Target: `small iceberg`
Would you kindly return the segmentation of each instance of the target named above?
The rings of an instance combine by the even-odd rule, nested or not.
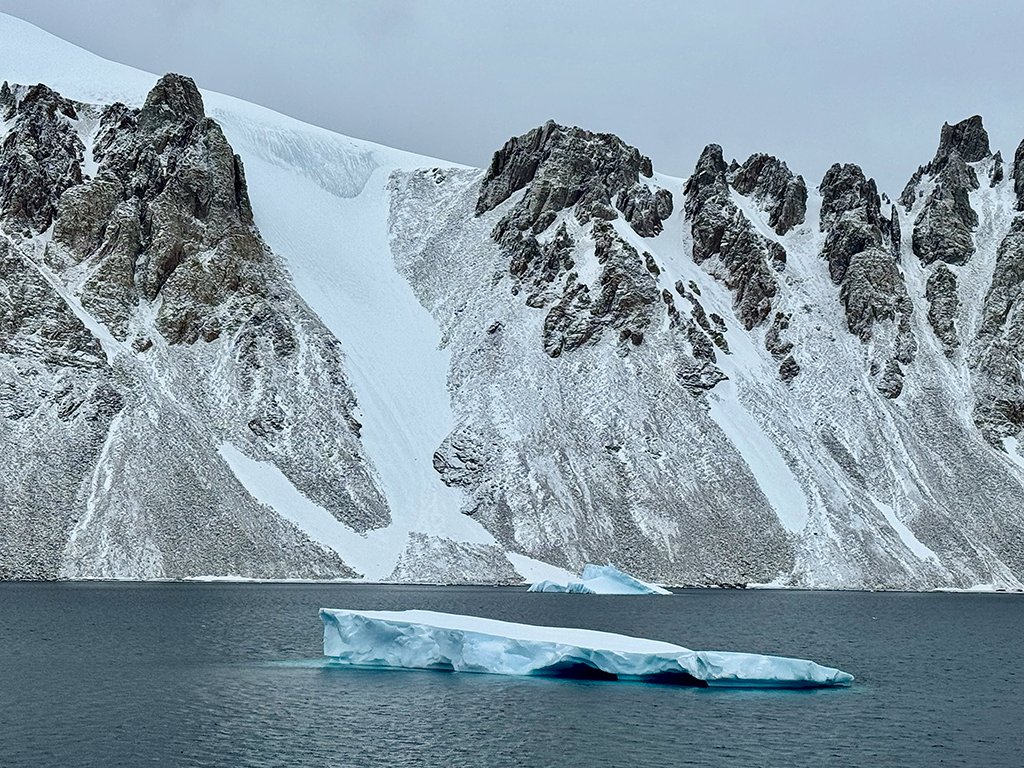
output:
[[[670,643],[584,629],[536,626],[468,616],[418,610],[400,611],[358,611],[321,608],[320,613],[324,626],[324,654],[332,663],[358,667],[393,668],[651,682],[707,687],[806,688],[850,685],[854,678],[850,674],[806,660],[755,654],[692,650]]]
[[[550,592],[625,595],[654,594],[668,595],[673,593],[656,585],[644,582],[622,571],[610,564],[604,566],[591,564],[587,564],[579,578],[561,582],[550,580],[544,580],[533,584],[529,587],[528,592]]]

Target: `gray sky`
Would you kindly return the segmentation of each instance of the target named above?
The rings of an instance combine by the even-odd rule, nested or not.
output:
[[[616,133],[652,157],[657,171],[688,176],[704,144],[715,141],[740,160],[757,150],[777,154],[816,185],[831,162],[858,162],[892,194],[898,194],[912,171],[933,155],[942,122],[982,113],[994,145],[1009,159],[1024,134],[1024,71],[1019,42],[1024,23],[1024,1],[953,2],[942,0],[778,0],[774,2],[578,0],[295,1],[277,3],[243,0],[0,0],[0,10],[18,16],[100,55],[153,72],[176,71],[193,76],[202,87],[228,93],[346,134],[466,164],[483,165],[506,139],[548,119]]]

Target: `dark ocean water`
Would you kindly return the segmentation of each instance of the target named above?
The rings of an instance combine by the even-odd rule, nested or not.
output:
[[[135,584],[7,584],[0,584],[0,766],[608,766],[972,766],[1020,768],[1024,761],[1024,597],[1000,595],[689,591],[668,598],[533,594],[514,589],[319,585]],[[712,690],[638,684],[416,672],[320,669],[320,606],[389,609],[426,608],[541,624],[577,626],[650,637],[702,649],[740,650],[807,657],[857,675],[853,688],[805,692]]]

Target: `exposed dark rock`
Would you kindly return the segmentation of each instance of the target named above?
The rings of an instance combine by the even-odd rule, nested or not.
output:
[[[616,329],[620,341],[636,346],[642,343],[644,331],[650,323],[653,310],[658,303],[659,295],[653,277],[639,253],[617,235],[612,227],[600,220],[593,224],[595,255],[602,268],[593,293],[588,286],[579,282],[575,271],[569,274],[561,295],[545,317],[543,336],[544,349],[552,358],[577,348],[600,336],[605,329]]]
[[[895,359],[889,359],[886,364],[881,377],[877,385],[877,390],[886,397],[890,399],[896,399],[902,393],[904,374],[899,362]]]
[[[850,331],[866,342],[871,337],[872,326],[877,322],[896,319],[897,313],[910,312],[909,300],[902,275],[888,250],[873,247],[854,255],[840,291],[840,297],[846,311],[847,324]]]
[[[898,211],[896,205],[892,203],[890,213],[890,242],[894,259],[898,261],[900,257],[902,242],[901,229]]]
[[[30,263],[0,238],[0,355],[10,355],[41,361],[45,364],[70,368],[107,368],[106,358],[98,341]]]
[[[84,150],[72,124],[80,110],[94,109],[71,103],[41,85],[28,90],[17,106],[18,126],[5,143],[20,135],[30,146],[2,153],[13,164],[0,189],[7,218],[26,221],[36,232],[54,222],[54,237],[46,253],[47,263],[57,269],[89,259],[92,264],[81,295],[83,305],[122,339],[128,331],[128,319],[140,302],[157,302],[156,327],[171,344],[215,339],[274,291],[270,256],[254,227],[240,160],[232,152],[218,124],[204,116],[201,96],[190,78],[167,74],[156,84],[141,111],[115,104],[101,111],[93,155],[100,167],[96,177],[83,184],[80,171]]]
[[[522,289],[526,294],[526,304],[539,309],[555,298],[560,288],[558,284],[564,274],[573,268],[572,252],[575,244],[563,223],[551,240],[542,244],[533,235],[512,231],[506,243],[511,258],[509,270],[516,283],[512,292],[517,295]]]
[[[939,146],[932,162],[933,168],[937,168],[947,161],[954,152],[965,162],[977,162],[990,156],[989,138],[983,125],[981,116],[975,115],[952,125],[945,122],[941,130]]]
[[[783,235],[804,221],[806,212],[807,190],[803,177],[792,174],[785,162],[766,154],[755,154],[733,172],[729,172],[729,181],[734,189],[742,195],[751,196],[761,204],[769,215],[769,224],[778,234]]]
[[[1018,146],[1014,156],[1013,171],[1014,190],[1017,197],[1017,209],[1024,212],[1024,140]]]
[[[594,222],[594,233],[597,259],[602,268],[598,283],[600,291],[594,302],[592,314],[595,323],[601,326],[608,326],[627,333],[631,338],[642,337],[642,332],[650,323],[652,306],[657,303],[658,293],[652,276],[644,270],[642,259],[635,249],[620,238],[610,226],[602,222]]]
[[[27,235],[45,231],[53,221],[58,201],[66,190],[82,182],[81,166],[84,155],[84,147],[73,125],[78,116],[74,104],[44,85],[36,85],[29,88],[19,87],[8,94],[6,111],[15,119],[0,148],[0,215],[6,220],[8,228],[20,230]]]
[[[940,264],[929,276],[926,287],[926,298],[929,302],[928,319],[937,337],[942,343],[947,356],[951,356],[959,344],[958,338],[954,322],[955,315],[959,305],[956,275],[944,264]]]
[[[769,261],[773,269],[777,272],[784,271],[787,261],[787,254],[784,247],[776,241],[772,240],[764,240],[768,255]]]
[[[791,315],[787,313],[776,312],[772,322],[765,334],[765,347],[775,358],[781,359],[790,353],[793,348],[793,344],[782,339],[783,332],[789,328]]]
[[[944,124],[941,132],[939,147],[933,160],[916,171],[908,183],[901,197],[901,202],[908,211],[927,189],[922,184],[929,178],[934,184],[915,222],[912,237],[913,252],[926,264],[940,261],[950,264],[964,264],[972,257],[974,250],[971,234],[977,225],[977,216],[970,204],[969,193],[980,187],[976,172],[968,164],[990,157],[989,141],[979,116],[975,116],[954,125]],[[997,166],[1001,164],[1001,158],[997,158]]]
[[[994,187],[1004,180],[1004,164],[1001,152],[997,151],[993,156],[993,162],[990,174],[990,187]]]
[[[0,85],[0,119],[7,120],[13,112],[14,96],[9,84],[6,80]]]
[[[694,364],[682,366],[677,374],[678,382],[696,395],[700,394],[715,387],[720,382],[728,378],[720,369],[710,362],[697,360]]]
[[[717,256],[723,269],[718,275],[734,294],[734,304],[738,317],[748,330],[762,322],[770,312],[772,299],[777,291],[777,283],[768,262],[770,258],[765,239],[756,233],[748,220],[731,200],[721,148],[717,145],[708,145],[702,154],[685,188],[685,213],[690,222],[693,241],[693,258],[699,264]]]
[[[820,187],[822,195],[821,228],[827,234],[821,255],[828,261],[830,277],[840,286],[840,299],[844,307],[848,329],[865,342],[872,338],[874,324],[890,320],[898,325],[892,355],[909,361],[913,356],[915,346],[909,322],[912,306],[898,262],[900,234],[899,220],[894,211],[891,221],[881,215],[881,203],[874,181],[866,178],[859,166],[834,164],[827,172]],[[899,393],[891,376],[885,391]]]
[[[880,209],[880,201],[874,180],[866,178],[859,166],[852,164],[834,164],[826,173],[820,186],[822,201],[820,229],[827,234],[822,254],[828,263],[830,276],[837,285],[842,283],[854,255],[872,247],[882,246],[883,240],[883,220]]]
[[[965,264],[974,253],[972,233],[977,224],[977,215],[969,203],[969,192],[979,187],[977,176],[955,152],[949,158],[942,170],[935,178],[935,185],[915,223],[912,238],[913,251],[926,265],[940,260],[949,264]]]
[[[640,178],[652,176],[649,160],[614,136],[559,126],[551,122],[509,142],[495,155],[481,185],[476,211],[479,215],[491,210],[525,187],[524,196],[497,222],[491,235],[508,256],[514,293],[525,293],[528,307],[550,308],[544,322],[543,345],[552,358],[584,345],[607,328],[616,330],[623,345],[639,345],[659,295],[653,278],[661,272],[650,253],[639,254],[605,222],[618,216],[616,207],[639,235],[652,237],[661,231],[661,221],[672,213],[672,196],[667,190],[653,190]],[[593,287],[578,282],[573,255],[577,246],[563,223],[553,237],[543,242],[538,239],[561,211],[571,208],[579,224],[591,225],[596,257],[602,269]]]
[[[670,216],[673,210],[672,194],[668,190],[659,188],[653,193],[646,184],[640,182],[627,189],[620,191],[616,198],[615,204],[634,231],[645,237],[657,236],[663,229],[662,222]]]
[[[1024,379],[1021,372],[1024,367],[1024,258],[1024,216],[1017,216],[998,249],[992,281],[984,303],[981,323],[970,359],[975,395],[974,420],[991,444],[1001,447],[1000,440],[1004,437],[1017,436],[1024,425]]]
[[[792,355],[787,355],[780,364],[779,369],[779,375],[782,380],[787,383],[791,382],[799,374],[801,369],[799,365]]]
[[[714,351],[697,337],[703,336],[725,353],[730,354],[729,346],[724,335],[727,329],[724,319],[714,313],[708,315],[699,300],[699,292],[696,285],[691,281],[689,292],[681,281],[676,281],[675,288],[678,294],[690,302],[691,307],[690,314],[693,322],[687,324],[687,334],[696,357],[698,349],[710,351],[703,359],[715,361]]]
[[[538,234],[549,226],[560,211],[573,207],[576,218],[582,225],[594,218],[608,220],[616,217],[617,206],[640,235],[653,235],[661,231],[661,223],[672,211],[671,194],[664,190],[654,193],[639,178],[653,176],[650,160],[612,134],[593,133],[574,127],[563,127],[550,121],[522,136],[510,139],[494,156],[482,182],[476,209],[478,215],[494,209],[517,191],[527,188],[525,195],[501,221],[502,232],[494,237],[500,241],[509,229]]]

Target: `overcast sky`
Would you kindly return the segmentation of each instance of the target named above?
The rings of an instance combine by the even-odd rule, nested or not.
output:
[[[428,2],[311,0],[275,3],[245,0],[0,0],[0,11],[11,13],[107,58],[153,72],[176,71],[193,76],[202,87],[228,93],[346,134],[470,165],[484,165],[503,141],[548,119],[616,133],[651,156],[658,171],[687,176],[706,142],[722,143],[727,158],[763,151],[778,155],[815,185],[832,162],[858,162],[892,194],[897,194],[914,169],[933,155],[942,122],[982,113],[995,146],[1010,158],[1024,134],[1024,67],[1019,40],[1024,26],[1024,1],[952,2],[941,0],[777,0],[773,2],[580,0],[432,0]]]

